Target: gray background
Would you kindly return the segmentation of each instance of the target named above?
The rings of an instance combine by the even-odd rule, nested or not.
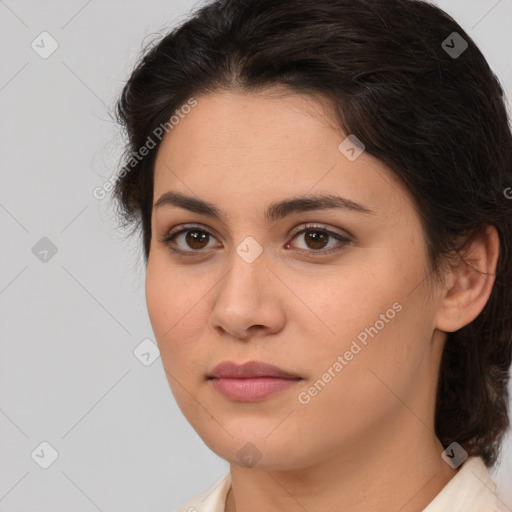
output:
[[[0,372],[0,509],[4,511],[170,511],[205,489],[228,470],[228,464],[208,449],[182,415],[174,401],[159,358],[146,367],[132,351],[145,339],[153,340],[144,297],[144,267],[138,238],[129,240],[114,228],[114,216],[108,200],[96,200],[91,193],[115,172],[122,144],[118,129],[108,113],[138,57],[142,44],[185,18],[195,1],[125,1],[73,0],[68,2],[0,0],[0,131],[2,186],[0,192],[0,219],[2,231],[0,274],[1,341]],[[512,0],[458,0],[439,2],[477,42],[512,97]],[[512,437],[507,436],[500,465],[493,476],[505,492],[508,503],[512,503]],[[58,42],[58,49],[44,60],[30,45],[45,30]],[[46,470],[39,465],[50,462],[51,450],[39,445],[46,440],[58,453],[58,459]],[[41,51],[49,51],[51,41],[47,38]],[[53,253],[46,236],[58,251]]]

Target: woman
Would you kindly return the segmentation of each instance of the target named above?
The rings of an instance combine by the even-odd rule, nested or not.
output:
[[[123,220],[143,230],[148,311],[170,387],[183,414],[207,445],[230,464],[230,472],[180,510],[242,512],[307,510],[477,512],[505,509],[488,471],[496,462],[503,435],[509,424],[507,386],[511,361],[512,236],[512,141],[500,85],[473,41],[452,18],[433,5],[414,0],[217,0],[205,6],[146,52],[126,84],[118,104],[118,115],[130,140],[115,191]]]

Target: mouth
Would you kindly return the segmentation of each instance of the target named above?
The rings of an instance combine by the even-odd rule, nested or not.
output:
[[[211,382],[214,389],[226,398],[239,402],[254,402],[263,400],[270,396],[284,391],[293,387],[299,382],[304,380],[302,377],[269,364],[255,361],[251,361],[241,365],[228,361],[217,365],[207,377],[207,380]]]

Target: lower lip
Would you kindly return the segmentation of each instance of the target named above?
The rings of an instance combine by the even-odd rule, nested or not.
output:
[[[293,386],[303,379],[289,379],[273,377],[256,377],[254,378],[216,378],[210,379],[214,388],[224,396],[233,401],[248,402],[254,402],[262,400],[273,394],[280,392]]]

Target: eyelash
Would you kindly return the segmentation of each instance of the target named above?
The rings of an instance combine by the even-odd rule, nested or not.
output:
[[[300,249],[300,251],[309,255],[318,256],[325,256],[339,251],[343,249],[345,245],[351,242],[351,239],[329,230],[319,225],[307,224],[300,230],[294,233],[291,240],[295,239],[298,235],[305,234],[309,232],[317,232],[326,233],[326,234],[342,243],[340,248],[339,245],[329,249],[317,250],[310,250]],[[194,249],[188,250],[177,249],[171,245],[178,236],[189,231],[199,231],[205,233],[210,237],[214,236],[207,230],[199,226],[189,226],[178,229],[172,230],[158,240],[169,248],[173,252],[188,257],[193,257],[198,255],[207,251],[206,249],[195,250]]]

